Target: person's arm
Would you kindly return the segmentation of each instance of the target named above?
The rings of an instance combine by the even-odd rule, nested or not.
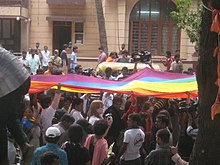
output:
[[[154,165],[154,159],[153,152],[148,153],[150,154],[145,158],[145,165]]]
[[[57,91],[56,89],[55,95],[51,104],[51,106],[53,109],[57,109],[60,101],[61,95],[60,88],[61,90],[61,86],[60,82],[57,86]]]
[[[183,160],[178,153],[177,147],[172,146],[170,149],[172,153],[173,154],[174,154],[171,158],[173,162],[177,165],[188,165],[189,163]]]
[[[115,161],[116,165],[118,165],[120,160],[120,157],[124,154],[127,149],[128,143],[123,143],[123,144],[120,149]]]

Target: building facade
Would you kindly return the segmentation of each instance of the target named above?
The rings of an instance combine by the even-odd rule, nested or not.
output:
[[[97,58],[99,43],[99,36],[97,16],[95,0],[0,0],[0,42],[5,48],[14,50],[14,52],[20,52],[23,50],[28,50],[29,47],[35,47],[36,43],[40,43],[40,50],[46,44],[51,51],[55,49],[62,50],[62,45],[71,42],[79,47],[79,57],[87,59]],[[144,50],[151,51],[155,57],[162,55],[169,49],[174,54],[176,50],[180,50],[181,57],[190,61],[196,61],[197,59],[191,55],[194,51],[194,45],[191,44],[185,32],[178,29],[175,22],[171,19],[169,13],[176,9],[175,1],[169,0],[102,0],[107,37],[108,47],[108,51],[120,51],[120,45],[124,43],[130,52]],[[195,5],[198,0],[194,0]]]

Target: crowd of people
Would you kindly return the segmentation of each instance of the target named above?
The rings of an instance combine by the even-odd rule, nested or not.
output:
[[[120,72],[114,70],[110,67],[106,68],[104,73],[97,73],[91,69],[86,72],[78,62],[77,57],[78,48],[74,46],[68,58],[69,46],[65,44],[62,53],[55,49],[52,56],[46,45],[42,51],[35,49],[31,49],[27,52],[23,51],[22,56],[19,60],[10,53],[4,49],[0,47],[0,57],[7,62],[0,69],[4,76],[8,75],[2,83],[0,99],[0,104],[2,108],[0,112],[0,134],[4,141],[0,140],[0,165],[20,163],[35,165],[102,165],[109,164],[114,165],[132,165],[136,164],[143,165],[169,165],[174,164],[183,165],[188,164],[189,156],[191,152],[194,141],[198,133],[198,113],[196,105],[194,105],[197,101],[189,98],[185,100],[175,99],[167,99],[151,97],[137,97],[132,95],[111,93],[102,91],[98,94],[73,93],[61,91],[61,84],[57,84],[57,90],[52,89],[36,94],[27,94],[30,83],[30,75],[41,74],[49,75],[74,74],[80,74],[117,81],[125,78],[137,71],[136,67],[131,71],[125,65]],[[98,51],[100,52],[97,65],[105,61],[127,63],[132,62],[136,63],[140,61],[137,53],[130,56],[128,51],[112,52],[108,57],[101,46]],[[166,61],[162,61],[167,71],[183,73],[183,66],[178,53],[173,58],[168,50],[166,53]],[[184,73],[190,74],[194,72],[190,69]],[[150,58],[146,63],[150,66],[152,62]]]

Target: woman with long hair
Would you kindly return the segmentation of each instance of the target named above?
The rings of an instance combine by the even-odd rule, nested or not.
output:
[[[88,115],[88,120],[90,124],[94,125],[95,121],[102,119],[103,109],[104,111],[104,105],[101,100],[93,100],[89,108]]]

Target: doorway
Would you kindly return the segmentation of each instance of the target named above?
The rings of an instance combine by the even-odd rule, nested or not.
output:
[[[56,49],[58,49],[61,54],[62,49],[63,51],[63,46],[64,44],[68,44],[71,40],[72,37],[71,36],[72,22],[66,22],[58,21],[54,21],[53,24],[53,50]]]

